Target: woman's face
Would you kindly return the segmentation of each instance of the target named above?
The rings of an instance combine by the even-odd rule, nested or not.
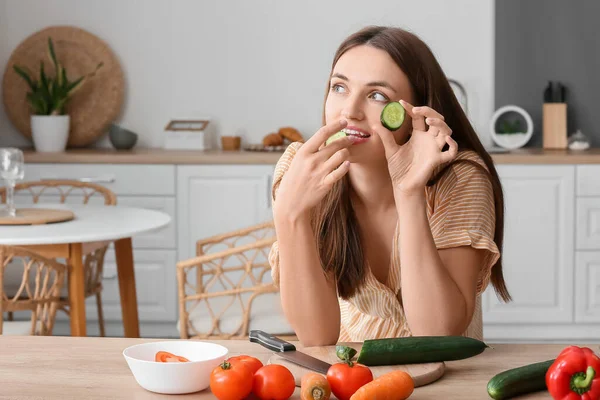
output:
[[[347,134],[360,135],[362,138],[350,147],[350,162],[366,162],[379,160],[385,156],[383,144],[377,133],[373,132],[373,127],[377,127],[377,132],[393,135],[397,143],[405,143],[411,130],[411,121],[407,114],[403,125],[398,131],[392,132],[383,127],[380,121],[380,117],[382,110],[387,103],[391,101],[405,100],[412,104],[412,90],[408,79],[404,73],[392,59],[387,52],[367,45],[362,45],[350,49],[341,56],[333,69],[325,109],[326,124],[337,119],[345,119],[349,122],[345,130]]]

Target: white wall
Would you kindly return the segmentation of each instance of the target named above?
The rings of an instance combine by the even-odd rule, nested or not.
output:
[[[140,133],[139,146],[161,147],[164,126],[170,118],[195,113],[212,117],[219,134],[234,134],[243,128],[246,142],[259,142],[264,135],[284,125],[296,126],[305,136],[311,136],[319,126],[323,96],[332,57],[338,44],[349,34],[367,24],[397,25],[416,32],[430,45],[448,76],[461,81],[468,90],[470,116],[485,143],[488,143],[487,124],[493,111],[494,0],[438,0],[418,1],[390,0],[353,1],[345,0],[326,1],[210,0],[106,0],[98,1],[66,0],[0,0],[0,66],[3,71],[12,50],[30,34],[49,25],[70,24],[86,29],[106,41],[121,60],[126,76],[126,99],[120,123]],[[25,145],[29,143],[14,130],[1,110],[0,115],[0,145]],[[105,137],[99,145],[109,145]]]

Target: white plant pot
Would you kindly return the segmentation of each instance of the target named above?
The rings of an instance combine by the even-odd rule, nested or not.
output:
[[[61,152],[66,149],[70,128],[70,119],[69,115],[59,115],[55,116],[39,115],[31,115],[31,121],[32,137],[34,145],[36,151],[41,152]]]
[[[529,133],[523,132],[517,132],[519,133],[503,134],[496,133],[494,138],[496,143],[500,146],[506,149],[517,149],[523,146],[529,141],[530,137]]]

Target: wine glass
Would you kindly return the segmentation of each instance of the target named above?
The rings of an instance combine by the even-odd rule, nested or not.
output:
[[[6,196],[7,212],[9,216],[16,217],[16,210],[14,206],[14,188],[17,180],[20,180],[24,178],[24,159],[22,151],[16,148],[0,148],[0,177],[6,181]]]

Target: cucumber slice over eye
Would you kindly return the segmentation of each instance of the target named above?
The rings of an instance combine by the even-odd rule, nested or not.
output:
[[[383,109],[381,115],[381,124],[389,130],[394,131],[400,128],[404,120],[405,116],[405,110],[403,106],[398,102],[389,102]]]
[[[347,136],[347,134],[346,133],[342,131],[338,131],[338,132],[331,136],[326,140],[326,146],[330,144],[332,142],[339,139]]]

